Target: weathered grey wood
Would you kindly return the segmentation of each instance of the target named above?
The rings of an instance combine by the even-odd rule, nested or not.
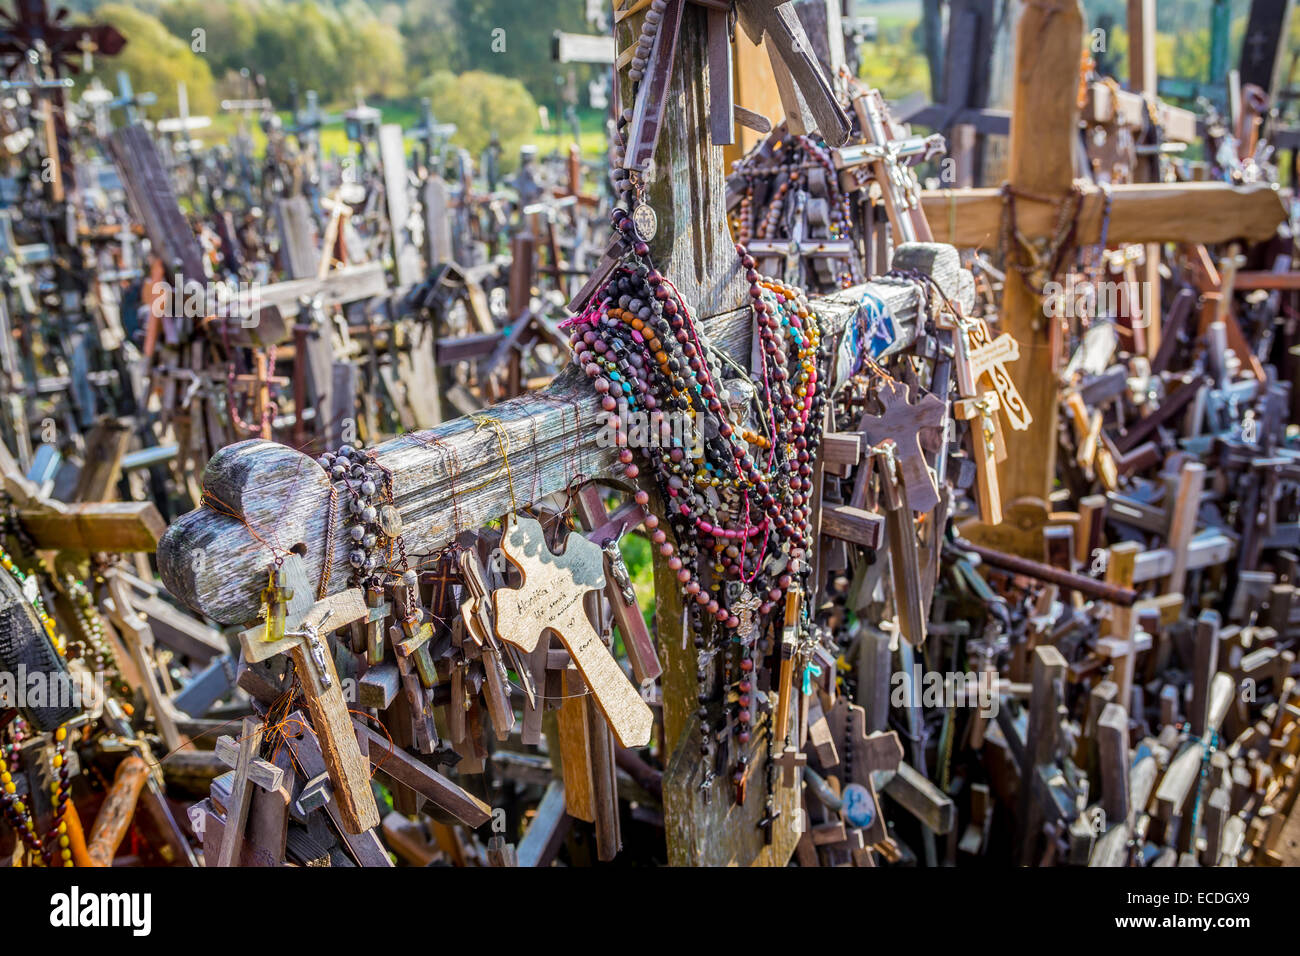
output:
[[[1038,773],[1038,768],[1050,761],[1055,749],[1066,667],[1065,659],[1054,646],[1036,647],[1032,664],[1033,689],[1023,755],[1020,761],[1020,776],[1021,784],[1016,839],[1020,865],[1028,865],[1033,859],[1044,817],[1041,804],[1035,799],[1030,783]]]
[[[408,177],[403,132],[399,124],[383,124],[379,132],[379,144],[385,189],[385,195],[389,222],[391,250],[393,254],[397,285],[401,288],[407,288],[420,280],[421,258],[418,249],[412,240],[408,223],[410,215],[410,201],[408,193]]]
[[[280,245],[281,266],[289,279],[305,279],[315,275],[319,258],[315,242],[311,209],[305,197],[298,196],[285,199],[277,199],[274,206]]]
[[[533,820],[518,845],[516,853],[517,864],[522,867],[549,866],[558,851],[560,844],[572,823],[572,818],[566,814],[563,785],[557,780],[551,783],[544,793]]]

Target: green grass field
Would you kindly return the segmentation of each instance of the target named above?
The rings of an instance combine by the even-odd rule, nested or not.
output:
[[[579,142],[584,158],[593,159],[603,156],[606,148],[603,112],[589,109],[578,110],[581,133]],[[566,153],[573,138],[571,126],[566,122],[557,122],[552,107],[549,130],[545,130],[538,124],[530,141],[538,147],[540,154]],[[351,148],[345,135],[341,116],[348,104],[337,104],[323,110],[327,115],[339,117],[337,121],[324,125],[321,131],[321,148],[325,156],[346,153]],[[397,101],[371,104],[381,110],[383,124],[396,123],[409,130],[420,123],[420,110],[418,102]],[[212,125],[198,132],[198,137],[209,144],[228,140],[238,132],[240,118],[232,114],[219,114],[213,118]],[[250,123],[256,150],[260,154],[265,148],[266,139],[255,119]],[[295,121],[289,111],[280,111],[280,118],[286,129],[292,127]],[[503,168],[508,171],[514,168],[516,157],[503,157]]]

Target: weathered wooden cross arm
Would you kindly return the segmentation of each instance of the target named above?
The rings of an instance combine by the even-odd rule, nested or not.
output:
[[[545,392],[512,400],[432,429],[396,438],[375,448],[376,460],[392,472],[394,503],[402,516],[404,541],[409,555],[426,554],[449,544],[458,534],[569,486],[576,476],[614,478],[621,473],[615,449],[598,445],[600,407],[587,381],[570,368]],[[326,560],[330,561],[329,594],[345,588],[350,575],[343,517],[351,496],[341,483],[336,496],[333,554],[323,553],[330,510],[330,481],[316,461],[288,447],[258,439],[227,446],[210,460],[202,479],[206,505],[171,524],[158,546],[160,573],[169,591],[196,612],[227,625],[256,619],[273,547],[286,551],[304,544],[308,579],[318,583]],[[883,279],[817,300],[818,310],[836,335],[856,312],[867,291],[887,302],[900,335],[889,351],[899,351],[912,344],[920,295],[917,284],[897,279]],[[901,249],[897,263],[928,271],[950,297],[963,296],[956,253],[951,247],[918,244]],[[753,320],[746,309],[707,319],[703,325],[714,347],[732,358],[749,356]]]
[[[1112,196],[1108,243],[1179,242],[1221,243],[1236,239],[1260,241],[1270,238],[1287,216],[1280,194],[1272,185],[1263,183],[1240,186],[1211,182],[1172,184],[1132,184],[1111,186]],[[999,187],[923,191],[922,204],[936,241],[948,242],[960,248],[998,248],[1003,202]],[[1016,226],[1027,236],[1051,235],[1059,213],[1057,204],[1016,196]],[[1087,245],[1100,241],[1105,201],[1101,189],[1086,185],[1078,220],[1077,243]]]

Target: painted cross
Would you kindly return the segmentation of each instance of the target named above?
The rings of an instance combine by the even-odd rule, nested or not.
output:
[[[841,779],[842,812],[847,824],[864,830],[864,843],[871,844],[882,842],[888,835],[872,775],[879,771],[896,771],[902,762],[903,749],[895,730],[867,735],[865,709],[840,698],[826,716],[832,738],[838,747],[842,747],[840,764],[835,771]]]

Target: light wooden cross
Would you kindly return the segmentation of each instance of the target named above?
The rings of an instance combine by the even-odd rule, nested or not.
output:
[[[1053,234],[1061,207],[1075,183],[1074,157],[1079,125],[1077,65],[1083,48],[1084,16],[1077,0],[1049,5],[1026,1],[1020,13],[1016,47],[1015,88],[1010,147],[1010,183],[1017,192],[1017,230],[1032,243]],[[1267,185],[1236,187],[1218,183],[1192,183],[1172,185],[1117,185],[1110,189],[1108,243],[1115,245],[1140,242],[1221,242],[1241,237],[1253,240],[1267,239],[1286,218],[1277,193]],[[1003,292],[1002,326],[1032,358],[1033,366],[1020,374],[1029,424],[1021,445],[1034,453],[1014,456],[1001,478],[1004,504],[1025,496],[1046,501],[1055,473],[1058,383],[1052,356],[1053,343],[1042,299],[1017,276],[1009,276]],[[1003,198],[999,188],[925,192],[922,203],[938,239],[964,247],[996,248],[1002,222]],[[1100,241],[1105,200],[1099,188],[1084,185],[1076,241],[1086,246]]]
[[[561,640],[614,734],[625,748],[644,746],[649,740],[653,715],[594,630],[582,604],[586,591],[604,589],[604,555],[602,549],[575,532],[568,535],[564,553],[558,557],[548,550],[540,523],[531,518],[511,519],[500,544],[506,558],[520,570],[524,579],[520,589],[503,588],[492,592],[493,616],[498,637],[531,654],[543,630],[549,630]]]
[[[289,586],[283,597],[287,604],[284,634],[278,636],[268,624],[246,629],[238,635],[246,662],[258,662],[278,654],[289,654],[302,687],[307,708],[320,739],[321,747],[345,827],[355,835],[378,825],[381,820],[370,788],[367,762],[360,752],[327,637],[330,632],[367,617],[370,612],[361,589],[353,588],[329,596],[318,602],[311,600],[314,591],[306,577],[301,559],[295,553],[285,557],[284,566]]]
[[[1002,523],[1003,515],[997,465],[1008,456],[997,416],[1001,401],[996,393],[988,392],[977,398],[960,399],[953,402],[953,419],[970,423],[973,460],[976,467],[976,485],[981,518],[986,526],[996,526]]]

